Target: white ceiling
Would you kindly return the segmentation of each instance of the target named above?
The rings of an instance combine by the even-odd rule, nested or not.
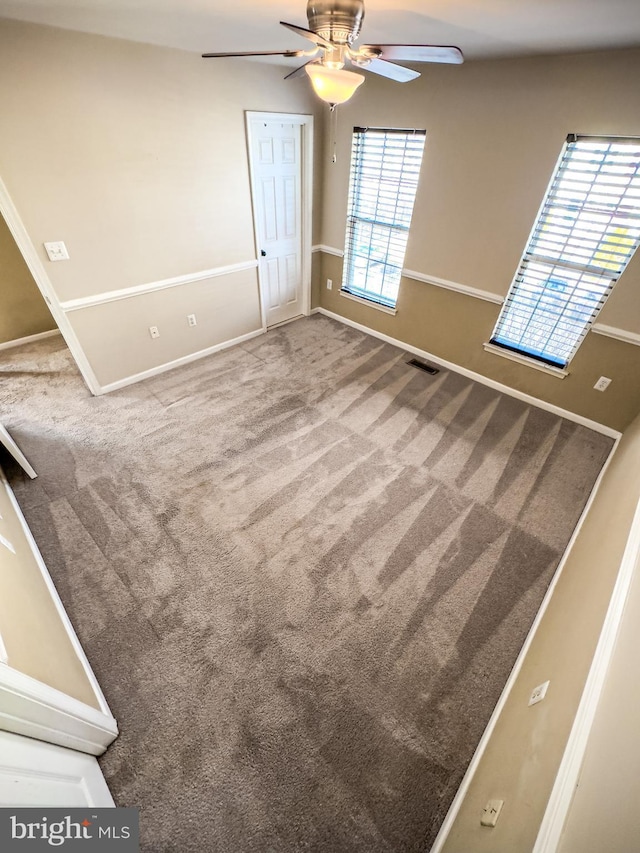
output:
[[[453,44],[461,47],[467,58],[586,50],[640,44],[640,0],[366,0],[366,14],[361,41],[372,43],[409,43]],[[200,52],[264,49],[293,49],[306,46],[303,40],[278,25],[281,19],[306,27],[306,0],[117,0],[0,0],[0,16]],[[282,60],[283,64],[299,64],[299,60]]]

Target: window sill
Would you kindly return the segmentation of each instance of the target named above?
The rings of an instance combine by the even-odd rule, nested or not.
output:
[[[559,379],[564,379],[569,375],[569,371],[565,368],[556,368],[528,357],[502,348],[490,343],[484,343],[482,347],[488,352],[516,362],[525,366],[530,367],[553,376]]]
[[[367,306],[388,314],[395,315],[397,314],[397,309],[386,306],[363,297],[357,296],[342,289],[339,292],[341,296]]]

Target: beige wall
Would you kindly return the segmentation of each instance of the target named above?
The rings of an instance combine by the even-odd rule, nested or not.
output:
[[[133,376],[151,369],[158,364],[176,360],[261,328],[256,270],[251,269],[154,292],[152,306],[148,295],[132,297],[74,311],[72,315],[73,327],[84,350],[93,352],[92,365],[100,383],[104,387],[126,376]],[[160,338],[151,340],[148,329],[150,316],[161,333]],[[186,316],[195,312],[198,322],[195,327],[189,327]]]
[[[56,328],[55,323],[3,218],[0,215],[0,344]]]
[[[352,126],[425,128],[427,132],[424,159],[405,265],[409,269],[504,296],[508,290],[567,133],[640,135],[640,48],[579,55],[476,61],[459,66],[424,66],[420,79],[403,85],[369,75],[350,103],[339,107],[337,165],[326,164],[322,244],[343,248]],[[605,323],[640,333],[640,255],[636,257],[600,318]]]
[[[622,438],[583,526],[570,553],[554,593],[466,796],[444,848],[444,853],[531,853],[581,696],[625,547],[631,523],[640,495],[640,418],[637,418]],[[480,826],[480,815],[486,800],[503,799],[505,804],[497,826],[492,829]],[[547,680],[551,681],[545,701],[535,706],[527,707],[531,689]],[[608,845],[595,849],[623,851],[628,848]],[[612,827],[605,815],[602,831]]]
[[[500,305],[403,277],[399,294],[397,315],[393,316],[340,295],[343,259],[320,252],[316,264],[321,307],[331,311],[494,380],[615,429],[623,430],[640,410],[640,347],[590,332],[570,365],[570,375],[562,379],[486,352],[482,345],[489,339],[499,313]],[[595,391],[592,387],[602,374],[614,380],[606,393]],[[326,290],[326,278],[333,280],[333,290]]]
[[[509,287],[567,133],[640,135],[640,49],[592,54],[470,62],[460,67],[425,67],[419,80],[403,85],[370,76],[349,103],[339,108],[336,166],[325,162],[322,244],[343,249],[352,126],[426,127],[427,137],[420,184],[405,263],[407,269],[504,296]],[[322,274],[321,304],[370,326],[502,382],[620,429],[640,410],[640,391],[636,380],[640,349],[592,334],[572,364],[570,377],[562,381],[481,351],[481,346],[490,337],[499,306],[453,293],[433,293],[433,286],[403,279],[396,318],[389,319],[373,309],[360,310],[326,291]],[[598,318],[598,322],[640,334],[640,253],[635,256]],[[604,395],[591,389],[601,374],[614,380]],[[324,259],[331,278],[341,280],[337,258]]]
[[[636,565],[618,636],[589,739],[579,780],[559,848],[559,853],[601,853],[605,851],[634,851],[640,847],[640,773],[640,740],[638,736],[638,709],[640,705],[640,671],[638,667],[638,627],[640,623],[640,566]],[[629,476],[637,476],[637,468]]]
[[[14,546],[15,554],[0,543],[0,630],[8,655],[8,660],[11,667],[96,708],[101,709],[96,696],[62,622],[8,495],[7,488],[0,471],[0,533]]]
[[[570,376],[563,381],[482,351],[482,343],[489,338],[500,306],[403,277],[395,317],[341,297],[336,287],[342,272],[342,259],[322,253],[316,259],[319,304],[346,317],[535,396],[618,429],[628,427],[565,566],[556,589],[445,844],[443,853],[531,853],[583,690],[640,494],[640,418],[634,419],[640,409],[640,348],[590,332],[570,368]],[[508,288],[567,132],[640,135],[640,50],[600,54],[470,63],[462,67],[425,69],[420,80],[403,87],[369,77],[352,102],[340,108],[337,166],[325,164],[322,244],[343,249],[351,130],[354,125],[427,128],[426,153],[405,268],[504,296]],[[634,333],[640,332],[640,256],[636,256],[600,315],[599,322]],[[495,830],[479,826],[482,809],[489,798],[504,799],[505,807]],[[545,702],[530,708],[526,705],[532,688],[548,679],[551,683]],[[609,391],[600,395],[591,388],[600,374],[614,378]],[[608,722],[615,725],[616,711],[611,706]],[[326,278],[333,278],[334,290],[326,290]],[[611,826],[603,820],[602,833]]]
[[[206,61],[192,53],[2,20],[0,24],[0,109],[5,130],[0,137],[0,173],[61,302],[249,261],[255,256],[245,128],[245,110],[311,113],[318,108],[306,80],[283,81],[283,68],[236,60]],[[124,347],[132,362],[119,361],[120,377],[136,373],[139,363],[164,364],[173,352],[188,353],[201,348],[203,337],[210,346],[260,326],[255,272],[254,285],[240,309],[242,324],[228,304],[228,327],[209,312],[209,296],[189,293],[170,327],[155,342],[149,338],[148,325],[159,325],[158,316],[166,314],[166,296],[153,292],[135,302],[136,324],[130,322],[131,299],[91,309],[91,319],[75,313],[68,315],[97,374],[104,374],[105,346]],[[54,264],[45,259],[43,241],[65,240],[71,260]],[[186,313],[198,313],[198,341],[186,325]],[[225,286],[234,289],[236,282],[229,278]]]

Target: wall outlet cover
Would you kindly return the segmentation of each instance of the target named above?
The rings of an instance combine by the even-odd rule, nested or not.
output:
[[[490,799],[487,803],[483,810],[481,818],[481,825],[491,827],[495,827],[504,803],[504,801],[499,799]]]
[[[551,681],[547,681],[542,684],[535,687],[530,696],[529,700],[528,705],[531,706],[540,702],[545,698],[550,682]]]

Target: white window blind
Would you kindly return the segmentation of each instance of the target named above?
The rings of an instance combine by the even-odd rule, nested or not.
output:
[[[349,191],[344,268],[342,289],[354,295],[360,296],[389,307],[394,307],[396,303],[419,176],[426,134],[424,130],[405,130],[354,128]]]
[[[548,189],[530,239],[498,320],[491,342],[558,367],[565,367],[574,355],[597,314],[640,243],[640,139],[570,135]]]

